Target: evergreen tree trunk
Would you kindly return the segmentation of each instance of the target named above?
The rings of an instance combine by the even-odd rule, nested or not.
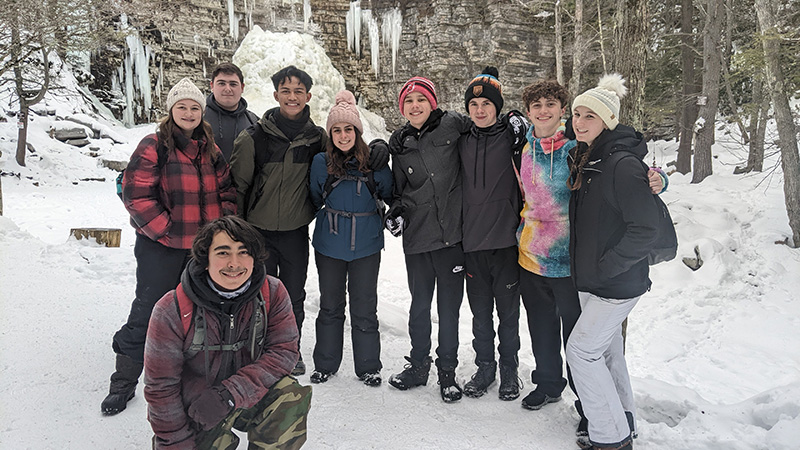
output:
[[[769,99],[769,95],[765,95],[763,87],[763,74],[759,71],[754,78],[753,93],[753,99],[754,109],[750,117],[750,127],[749,131],[750,137],[748,159],[747,164],[743,172],[755,171],[759,172],[763,171],[764,145],[766,125],[768,119]]]
[[[694,153],[694,162],[692,183],[699,183],[713,173],[711,148],[715,140],[715,120],[718,109],[719,95],[721,56],[720,46],[721,26],[718,16],[720,9],[720,0],[708,0],[706,4],[706,15],[703,36],[703,80],[702,95],[703,101],[701,105],[699,114],[702,121],[702,125],[697,134]]]
[[[677,171],[683,174],[691,172],[692,147],[694,135],[694,125],[698,115],[697,98],[698,87],[695,78],[695,53],[692,21],[694,13],[693,0],[681,0],[681,39],[682,43],[681,50],[682,74],[682,108],[680,116],[679,139],[679,145],[676,166]]]
[[[627,81],[628,95],[621,100],[620,123],[629,125],[638,130],[642,130],[644,111],[643,107],[646,76],[647,42],[647,25],[648,19],[647,0],[616,0],[616,7],[614,33],[614,47],[613,70],[621,74]]]
[[[784,193],[789,223],[792,233],[793,247],[800,247],[800,155],[798,155],[797,132],[793,119],[785,88],[783,72],[779,62],[780,38],[778,32],[776,12],[773,3],[769,0],[755,0],[755,7],[761,29],[765,60],[765,85],[769,88],[778,128],[779,144],[781,151],[781,161],[784,174]]]

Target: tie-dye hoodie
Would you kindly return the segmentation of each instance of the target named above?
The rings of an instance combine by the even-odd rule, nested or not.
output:
[[[570,191],[566,185],[569,174],[568,152],[576,145],[576,141],[567,139],[564,135],[563,123],[554,136],[540,139],[533,136],[533,127],[528,128],[527,137],[528,142],[522,152],[520,167],[520,180],[523,191],[524,205],[521,214],[521,223],[516,234],[519,244],[519,263],[522,268],[536,274],[551,278],[570,277],[569,244],[569,207]]]

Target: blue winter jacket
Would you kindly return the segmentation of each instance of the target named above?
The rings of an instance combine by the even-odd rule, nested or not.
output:
[[[311,165],[310,182],[310,194],[313,205],[318,208],[312,242],[314,249],[325,256],[346,261],[351,261],[368,256],[380,251],[384,247],[383,225],[381,217],[377,212],[376,203],[365,182],[344,179],[334,188],[323,202],[323,190],[328,177],[327,166],[327,154],[321,153],[315,156]],[[388,166],[374,173],[374,179],[379,197],[391,200],[392,188],[392,173]],[[354,167],[347,171],[349,175],[364,176]],[[377,213],[350,217],[348,213],[371,213]],[[352,220],[356,221],[354,230]],[[333,211],[345,212],[344,215]],[[356,239],[351,239],[354,233]]]

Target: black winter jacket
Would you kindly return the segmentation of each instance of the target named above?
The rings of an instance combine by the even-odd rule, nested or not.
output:
[[[642,135],[631,128],[620,124],[614,131],[605,130],[595,141],[588,161],[583,169],[581,189],[572,192],[570,203],[570,247],[571,273],[577,289],[605,298],[624,299],[640,296],[651,287],[647,254],[652,244],[656,241],[658,213],[649,185],[645,166],[641,161],[648,151]],[[615,167],[607,167],[605,162],[614,152],[628,152],[635,156],[620,159]]]
[[[458,146],[462,166],[463,204],[463,248],[465,252],[500,249],[517,245],[516,231],[520,223],[521,196],[511,157],[514,150],[514,137],[505,121],[501,119],[487,129],[479,129],[473,124],[468,132],[460,138]]]
[[[388,212],[388,216],[402,216],[406,224],[403,234],[404,254],[415,254],[433,251],[458,244],[462,239],[462,189],[459,158],[457,145],[460,135],[468,130],[470,122],[469,118],[453,112],[446,112],[436,109],[419,131],[408,123],[392,134],[389,143],[394,181],[392,208]]]
[[[242,98],[237,109],[233,111],[226,110],[218,105],[215,100],[212,93],[206,100],[206,107],[204,118],[211,126],[215,141],[219,147],[224,157],[226,162],[230,162],[234,141],[240,132],[254,124],[258,121],[258,116],[247,109],[247,102]]]

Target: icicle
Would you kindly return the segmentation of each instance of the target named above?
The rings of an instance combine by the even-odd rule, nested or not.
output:
[[[304,23],[304,32],[308,32],[308,27],[311,17],[311,9],[310,0],[305,0],[303,1]]]
[[[398,7],[384,13],[382,19],[382,34],[384,43],[388,42],[392,53],[392,75],[395,75],[397,55],[402,34],[402,15]]]
[[[227,7],[229,23],[229,35],[234,38],[235,41],[238,41],[238,22],[236,19],[233,0],[227,0]]]
[[[203,77],[204,79],[208,77],[207,71],[206,62],[204,59],[202,65]]]
[[[371,64],[377,78],[379,71],[379,47],[380,39],[379,41],[380,33],[379,26],[377,20],[373,15],[371,10],[367,9],[362,11],[362,19],[368,31],[370,48]]]
[[[348,44],[348,49],[355,52],[358,58],[360,55],[360,45],[361,23],[361,14],[360,1],[357,0],[350,3],[349,10],[346,17],[346,29]]]

